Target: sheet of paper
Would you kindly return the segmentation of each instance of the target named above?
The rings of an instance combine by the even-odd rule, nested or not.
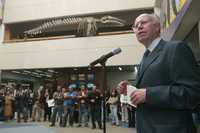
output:
[[[52,107],[56,104],[55,103],[54,99],[49,99],[51,100],[47,100],[48,107]]]
[[[127,85],[127,103],[132,106],[136,107],[136,105],[134,105],[131,101],[131,97],[132,91],[133,93],[136,89],[136,87],[129,85]]]
[[[127,101],[127,95],[125,95],[121,94],[120,97],[120,101],[121,103],[125,103],[126,105]]]

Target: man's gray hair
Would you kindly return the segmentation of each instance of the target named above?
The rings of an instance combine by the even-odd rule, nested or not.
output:
[[[142,16],[146,16],[152,19],[152,21],[156,24],[160,25],[160,17],[153,13],[152,14],[148,13],[144,13],[138,16],[138,17]]]

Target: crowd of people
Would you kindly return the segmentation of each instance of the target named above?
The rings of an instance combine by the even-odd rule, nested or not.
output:
[[[49,126],[72,127],[89,127],[93,129],[97,128],[102,129],[103,115],[103,96],[101,90],[91,83],[92,84],[83,84],[78,86],[75,84],[71,84],[67,86],[62,86],[58,85],[55,89],[49,88],[41,85],[38,89],[34,90],[24,87],[14,87],[16,86],[8,87],[4,87],[0,89],[0,118],[3,120],[15,120],[18,122],[35,122],[49,121]],[[106,110],[105,108],[106,116],[106,121],[111,123],[114,126],[120,126],[135,127],[135,118],[134,111],[135,113],[135,108],[126,104],[127,103],[120,102],[120,95],[116,88],[107,92],[106,99]]]

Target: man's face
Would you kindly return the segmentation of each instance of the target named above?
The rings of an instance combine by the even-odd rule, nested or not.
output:
[[[73,91],[73,87],[69,87],[69,92],[72,92]]]
[[[58,92],[61,91],[61,87],[59,86],[57,86],[57,90]]]
[[[84,91],[85,90],[85,86],[81,86],[81,90]]]
[[[154,39],[158,37],[160,32],[160,28],[158,24],[156,24],[154,19],[151,17],[147,15],[139,15],[141,16],[137,17],[133,26],[133,29],[136,35],[138,41],[143,44],[147,47]]]

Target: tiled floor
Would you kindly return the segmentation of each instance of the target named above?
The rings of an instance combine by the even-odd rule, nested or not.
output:
[[[56,133],[55,129],[51,129],[47,127],[44,125],[37,123],[22,123],[8,122],[4,122],[6,123],[1,123],[0,126],[0,133]]]
[[[93,129],[86,127],[88,128],[82,127],[68,127],[62,128],[58,126],[53,127],[49,127],[49,123],[18,123],[20,124],[13,122],[1,122],[0,125],[0,133],[103,133],[103,130],[98,129]],[[106,133],[136,133],[136,132],[134,128],[124,128],[120,127],[112,126],[109,124],[107,124],[106,127]]]

